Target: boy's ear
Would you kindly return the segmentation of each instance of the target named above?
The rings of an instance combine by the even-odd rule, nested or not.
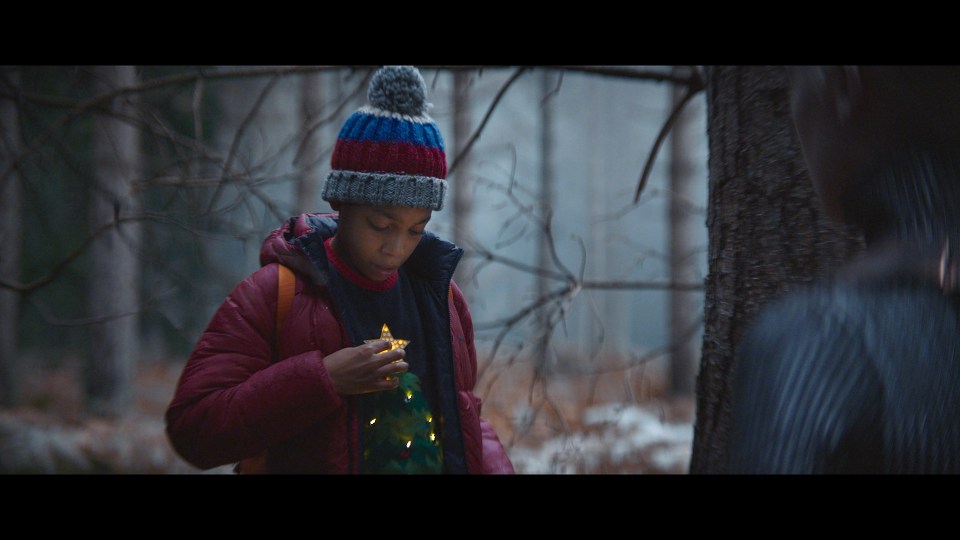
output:
[[[328,201],[332,210],[339,212],[341,208],[341,205],[339,201],[338,201],[330,200],[332,201]]]
[[[833,71],[835,103],[837,114],[841,122],[848,122],[862,108],[863,90],[863,83],[858,66],[834,66]]]

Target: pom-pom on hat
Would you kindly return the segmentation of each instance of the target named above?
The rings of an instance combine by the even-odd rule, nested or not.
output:
[[[437,124],[427,115],[426,84],[418,69],[411,66],[387,66],[379,69],[373,76],[368,91],[368,105],[360,108],[347,119],[338,136],[331,159],[331,171],[327,178],[322,196],[324,200],[361,204],[414,207],[438,210],[442,208],[447,187],[446,177],[447,169],[444,145]]]

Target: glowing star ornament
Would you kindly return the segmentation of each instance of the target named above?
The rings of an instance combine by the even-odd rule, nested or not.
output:
[[[381,334],[379,338],[367,340],[363,340],[366,344],[380,340],[386,341],[390,343],[390,349],[381,352],[388,352],[397,349],[403,349],[411,342],[408,340],[394,338],[387,324],[385,322],[382,327]]]
[[[385,322],[382,327],[380,338],[363,341],[366,343],[371,343],[380,340],[386,341],[390,343],[390,348],[377,354],[382,354],[397,349],[404,349],[410,342],[409,340],[399,339],[393,337],[388,325]],[[392,375],[385,378],[388,380],[394,380],[398,375]],[[392,363],[400,362],[398,360]]]

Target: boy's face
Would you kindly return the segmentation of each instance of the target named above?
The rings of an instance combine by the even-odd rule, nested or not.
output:
[[[431,209],[388,206],[371,206],[347,204],[340,204],[337,209],[340,214],[338,230],[333,241],[333,247],[342,258],[356,271],[365,278],[377,282],[383,281],[392,275],[409,257],[417,246],[432,215]]]
[[[839,83],[841,66],[798,66],[788,68],[790,79],[791,112],[807,168],[814,187],[828,214],[837,219],[842,219],[840,207],[840,195],[849,176],[853,161],[858,154],[854,147],[855,142],[844,126],[844,121],[839,114],[840,104],[850,101]]]

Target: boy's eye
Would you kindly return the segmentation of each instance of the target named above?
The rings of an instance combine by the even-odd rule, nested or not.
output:
[[[424,231],[425,230],[410,230],[409,233],[413,236],[419,236],[423,235]]]
[[[370,222],[370,225],[375,231],[380,232],[384,232],[388,230],[390,225],[386,225],[380,226],[375,223]]]

